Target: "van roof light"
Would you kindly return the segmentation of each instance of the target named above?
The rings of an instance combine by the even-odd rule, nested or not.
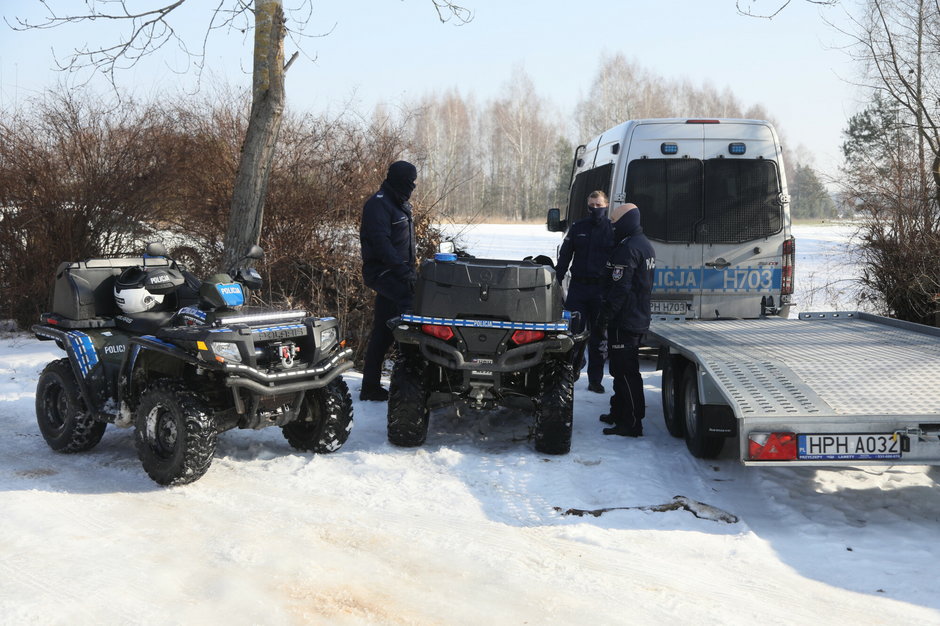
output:
[[[741,155],[745,154],[746,150],[746,144],[738,142],[734,142],[729,144],[728,149],[729,153],[733,155]]]
[[[663,142],[661,145],[661,153],[665,155],[674,155],[678,153],[678,147],[676,143],[668,142]]]
[[[715,119],[689,119],[685,122],[688,124],[719,124],[721,120]]]

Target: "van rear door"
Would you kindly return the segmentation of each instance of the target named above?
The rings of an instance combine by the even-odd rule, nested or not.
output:
[[[703,125],[674,122],[642,123],[636,124],[629,142],[624,201],[635,203],[640,208],[644,231],[653,242],[657,255],[652,302],[652,315],[675,315],[699,317],[702,288],[703,246],[696,241],[696,230],[702,222],[704,136]]]
[[[657,255],[653,294],[653,314],[675,314],[701,318],[755,318],[763,313],[762,303],[780,305],[783,241],[790,233],[781,191],[784,187],[775,134],[766,123],[735,121],[682,121],[642,121],[636,125],[629,146],[623,200],[640,206],[644,231],[653,242]]]
[[[703,279],[700,317],[752,318],[761,315],[761,298],[773,298],[776,305],[780,302],[783,243],[786,233],[782,189],[782,175],[778,170],[779,157],[775,135],[768,125],[759,123],[723,122],[719,124],[703,124],[704,143],[703,218],[696,233],[696,241],[703,246]]]

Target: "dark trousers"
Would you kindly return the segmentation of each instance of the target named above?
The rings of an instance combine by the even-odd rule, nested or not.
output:
[[[606,355],[606,348],[607,328],[592,328],[592,322],[600,312],[603,301],[603,285],[587,285],[571,281],[565,303],[565,308],[570,311],[578,311],[581,320],[575,331],[580,333],[586,326],[591,331],[587,342],[588,360],[588,377],[589,383],[601,383],[603,378]],[[580,370],[580,364],[583,358],[585,347],[583,343],[575,362]]]
[[[611,415],[616,425],[637,429],[642,427],[641,421],[645,416],[645,403],[643,383],[639,368],[639,345],[642,335],[626,332],[612,327],[608,329],[608,349],[610,374],[613,378],[614,394],[611,399]]]
[[[362,389],[380,387],[381,370],[386,353],[394,341],[392,332],[387,325],[388,320],[401,314],[402,310],[399,303],[376,292],[373,322],[370,336],[364,358]]]

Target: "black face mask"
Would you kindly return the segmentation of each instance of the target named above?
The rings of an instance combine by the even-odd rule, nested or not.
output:
[[[634,209],[622,215],[614,225],[615,234],[619,237],[622,238],[632,234],[640,229],[640,212],[638,209]]]
[[[608,212],[608,207],[588,207],[592,218],[595,222],[607,218]]]
[[[390,165],[384,185],[396,196],[400,203],[408,201],[415,188],[415,183],[417,176],[417,172],[415,166],[406,161],[397,161]]]

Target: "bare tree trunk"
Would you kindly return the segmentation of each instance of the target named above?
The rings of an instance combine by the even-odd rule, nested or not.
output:
[[[285,23],[282,0],[255,0],[255,32],[252,101],[250,116],[234,186],[229,224],[225,238],[221,270],[226,271],[240,261],[248,247],[259,242],[261,231],[265,196],[284,108],[285,96],[284,73],[284,51]]]

